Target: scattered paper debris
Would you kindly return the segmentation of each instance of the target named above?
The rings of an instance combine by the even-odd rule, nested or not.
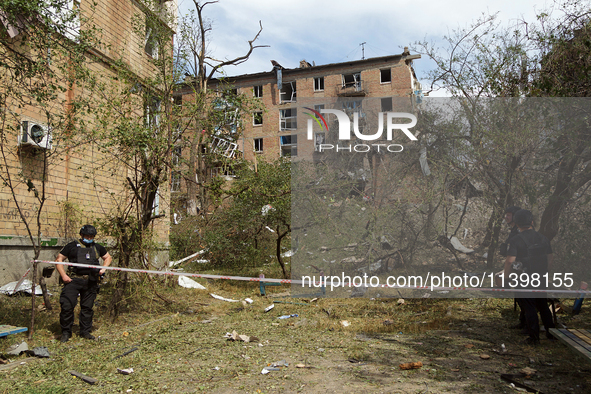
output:
[[[340,324],[344,327],[347,327],[351,325],[351,323],[349,321],[343,320],[341,322],[340,320]]]
[[[257,337],[253,336],[243,335],[239,334],[234,330],[233,329],[232,333],[227,332],[224,336],[224,338],[225,338],[232,341],[242,341],[246,343],[257,341],[259,340]]]
[[[201,290],[206,290],[206,288],[197,282],[192,279],[185,276],[179,276],[178,279],[178,283],[181,287],[188,288],[200,289]]]
[[[252,304],[254,301],[253,300],[249,298],[246,298],[243,300],[250,304]]]
[[[405,304],[405,300],[401,298],[399,300],[398,298],[397,304],[399,305],[403,305]]]
[[[124,375],[129,375],[133,373],[134,372],[133,368],[123,369],[117,368],[117,372]]]
[[[222,297],[212,293],[210,293],[210,297],[211,296],[216,299],[228,302],[239,302],[239,300],[235,300]]]
[[[423,364],[423,363],[419,361],[420,362],[413,362],[403,363],[399,365],[399,368],[402,370],[418,369],[422,368]]]

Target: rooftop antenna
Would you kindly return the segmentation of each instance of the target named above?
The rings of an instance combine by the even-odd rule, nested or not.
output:
[[[365,59],[364,54],[364,45],[367,43],[365,42],[362,43],[358,45],[362,46],[362,59],[360,60],[364,60]]]

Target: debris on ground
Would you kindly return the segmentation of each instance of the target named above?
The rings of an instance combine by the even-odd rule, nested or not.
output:
[[[19,344],[14,344],[7,348],[5,352],[8,356],[9,355],[17,356],[26,351],[29,350],[28,345],[28,344],[24,341]]]
[[[340,324],[344,327],[347,327],[351,325],[351,323],[349,321],[343,320],[341,322],[340,320]]]
[[[178,279],[178,284],[182,287],[187,288],[191,288],[203,290],[206,290],[206,288],[197,282],[185,276],[179,276]]]
[[[228,302],[239,302],[239,300],[235,300],[222,297],[212,293],[210,293],[210,297],[211,296],[216,299]]]
[[[537,370],[533,369],[529,367],[526,367],[520,370],[520,372],[526,376],[528,378],[536,374]]]
[[[281,371],[281,368],[286,367],[288,367],[288,363],[284,360],[280,360],[272,363],[269,363],[266,367],[265,366],[261,372],[261,374],[267,374],[272,371]]]
[[[402,370],[418,369],[422,368],[423,364],[423,363],[419,361],[420,362],[413,362],[403,363],[399,365],[399,368]]]
[[[257,337],[253,336],[243,335],[239,334],[234,330],[233,329],[232,333],[227,332],[224,336],[224,338],[225,338],[232,341],[242,341],[246,343],[258,341],[259,340]]]
[[[271,305],[265,308],[264,312],[266,312],[264,313],[268,312],[274,308],[274,304]]]
[[[36,347],[31,350],[26,350],[25,352],[27,355],[42,358],[49,358],[51,357],[47,347]]]
[[[19,286],[17,281],[11,282],[1,287],[0,288],[0,294],[12,295],[16,293],[23,292],[28,294],[32,294],[32,282],[25,278]],[[35,295],[42,295],[43,293],[41,287],[37,285],[35,289]],[[47,293],[50,295],[52,293]],[[16,292],[15,290],[16,287]]]
[[[136,346],[128,351],[124,352],[124,353],[113,358],[113,360],[123,357],[133,352],[138,350],[138,349]]]
[[[481,359],[486,360],[490,359],[490,356],[487,354],[481,354],[480,357]]]
[[[70,374],[81,379],[85,382],[93,385],[97,383],[98,381],[98,379],[92,378],[90,377],[73,370],[68,371]]]
[[[134,372],[133,368],[123,369],[117,368],[117,371],[119,374],[128,375],[132,374]]]
[[[292,314],[288,315],[283,315],[278,317],[277,319],[286,319],[294,317],[298,317],[298,314]]]

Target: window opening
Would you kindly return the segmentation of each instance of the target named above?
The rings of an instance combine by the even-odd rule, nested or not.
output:
[[[253,90],[254,96],[254,97],[261,98],[263,97],[263,86],[261,85],[257,85],[259,86],[254,86]]]
[[[254,151],[257,152],[262,152],[263,150],[263,138],[255,138],[254,141]]]
[[[314,78],[314,91],[323,91],[324,89],[324,77],[318,77]]]
[[[262,112],[254,112],[253,115],[253,125],[255,126],[262,125],[263,123],[263,116]]]
[[[353,88],[357,91],[361,91],[361,77],[359,72],[357,73],[347,74],[343,74],[342,77],[342,84],[343,88]]]
[[[286,136],[280,136],[281,154],[282,157],[292,157],[297,156],[297,135],[288,135]]]
[[[392,98],[390,97],[386,98],[382,98],[381,101],[381,112],[392,112],[393,109]]]
[[[280,99],[282,103],[287,102],[295,102],[296,100],[296,83],[297,82],[294,81],[290,82],[284,83],[282,88],[280,91]]]
[[[288,109],[280,110],[280,131],[297,129],[297,109],[293,108]]]
[[[383,83],[390,83],[391,81],[391,70],[389,67],[388,69],[384,69],[380,70],[380,82]]]

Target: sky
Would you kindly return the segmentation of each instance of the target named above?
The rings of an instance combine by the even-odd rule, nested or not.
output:
[[[207,5],[204,9],[204,15],[212,21],[213,27],[209,45],[210,54],[221,59],[230,59],[245,53],[248,48],[248,43],[257,33],[260,20],[264,28],[256,43],[270,47],[256,49],[249,60],[242,65],[225,68],[225,73],[229,76],[273,70],[270,60],[275,60],[286,68],[297,68],[301,59],[318,65],[362,59],[362,47],[365,58],[376,57],[402,53],[405,46],[411,47],[418,41],[440,42],[444,36],[455,29],[467,27],[483,14],[499,13],[498,19],[502,24],[512,26],[522,20],[535,21],[536,14],[553,4],[548,0],[504,0],[492,1],[474,0],[470,1],[460,0],[431,1],[419,0],[296,0],[220,0],[215,4]],[[425,84],[426,73],[435,65],[424,56],[413,64],[418,78]],[[185,14],[194,7],[193,0],[178,0],[180,14]]]

